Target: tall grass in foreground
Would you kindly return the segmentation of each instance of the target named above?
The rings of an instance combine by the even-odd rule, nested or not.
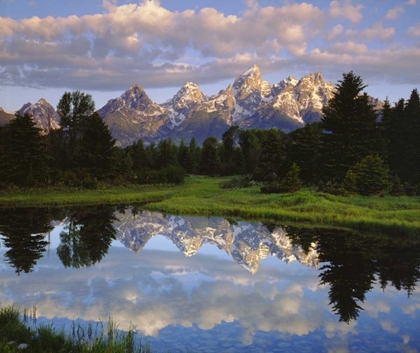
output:
[[[36,309],[28,310],[24,308],[22,316],[17,307],[10,306],[0,308],[0,352],[4,353],[8,352],[49,353],[65,352],[80,353],[100,353],[104,352],[123,353],[131,352],[134,353],[150,353],[151,349],[147,342],[143,342],[135,337],[135,332],[134,328],[130,328],[127,332],[121,332],[110,318],[106,326],[101,322],[94,324],[89,324],[85,327],[75,323],[72,324],[71,330],[70,334],[66,334],[63,329],[57,330],[51,325],[36,325]]]

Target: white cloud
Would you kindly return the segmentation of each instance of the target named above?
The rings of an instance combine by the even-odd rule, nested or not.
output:
[[[384,27],[380,21],[361,28],[363,5],[354,1],[332,1],[323,8],[307,3],[283,2],[282,6],[263,6],[257,0],[244,0],[244,11],[235,15],[227,15],[216,9],[210,7],[199,10],[171,11],[162,7],[158,1],[145,1],[120,5],[117,0],[102,0],[103,12],[92,15],[42,18],[34,17],[18,20],[0,17],[0,85],[65,88],[108,91],[124,90],[138,82],[145,88],[178,87],[187,81],[193,81],[199,84],[209,84],[233,78],[255,63],[259,65],[264,74],[283,72],[288,75],[296,69],[307,72],[328,71],[340,74],[352,65],[358,67],[366,63],[365,72],[384,74],[391,80],[413,82],[418,74],[402,75],[397,72],[417,72],[414,56],[404,69],[385,58],[388,48],[383,45],[397,44],[401,54],[393,56],[404,57],[409,52],[415,54],[415,47],[410,42],[405,46],[398,44],[399,36],[394,27]],[[411,36],[420,36],[420,30],[419,25],[408,27],[405,40],[412,41]],[[369,63],[369,58],[373,58],[378,66],[374,67]]]
[[[385,14],[385,19],[388,20],[393,20],[397,19],[400,15],[404,13],[404,8],[401,6],[397,6],[387,11],[386,16]]]
[[[344,28],[342,25],[336,25],[329,31],[328,36],[328,40],[332,41],[333,40],[337,37],[343,32]]]
[[[415,26],[411,26],[407,29],[406,34],[408,34],[410,36],[420,36],[420,23],[419,23]]]
[[[336,0],[330,1],[330,9],[329,11],[331,16],[335,18],[338,17],[345,18],[349,20],[354,23],[360,22],[363,17],[360,12],[362,8],[363,10],[363,5],[358,5],[354,6],[350,0],[340,1]]]
[[[408,0],[406,3],[406,4],[411,5],[416,5],[417,1],[418,0]]]
[[[368,42],[372,41],[376,39],[380,39],[382,41],[389,41],[395,37],[395,27],[383,27],[382,23],[378,22],[373,24],[368,28],[357,30],[348,29],[345,33],[346,37],[351,38],[360,41]]]

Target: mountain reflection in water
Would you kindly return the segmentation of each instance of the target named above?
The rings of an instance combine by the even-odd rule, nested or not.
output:
[[[343,229],[284,227],[272,224],[228,220],[215,217],[181,217],[141,211],[134,207],[104,205],[66,209],[38,208],[3,209],[0,213],[0,238],[3,247],[0,251],[9,267],[1,267],[0,304],[36,305],[39,313],[47,318],[60,317],[69,319],[80,318],[84,320],[112,317],[122,325],[131,321],[145,335],[161,335],[175,325],[203,330],[215,329],[225,325],[242,331],[239,345],[250,346],[262,332],[276,331],[284,335],[300,335],[318,334],[322,326],[328,342],[337,332],[355,335],[359,314],[366,309],[362,322],[378,318],[377,326],[389,333],[416,327],[416,313],[420,308],[420,299],[415,290],[420,278],[420,238],[402,234],[383,235],[362,233]],[[155,236],[166,237],[186,256],[165,251],[147,250],[147,243]],[[205,244],[216,247],[236,262],[199,253]],[[400,333],[401,342],[419,348],[418,341],[408,333]],[[399,327],[381,315],[394,315],[399,306],[406,323],[398,316]],[[335,322],[324,312],[328,307],[345,325]],[[56,236],[57,247],[52,250],[48,241],[50,233]],[[132,251],[112,246],[116,240]],[[10,267],[19,275],[19,282],[12,278]],[[324,305],[323,294],[329,299]],[[368,295],[376,299],[370,302]]]

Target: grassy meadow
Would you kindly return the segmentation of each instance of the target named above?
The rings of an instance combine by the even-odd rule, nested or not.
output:
[[[220,189],[219,184],[229,178],[192,176],[187,177],[183,185],[173,186],[154,186],[148,185],[123,187],[118,186],[92,190],[58,190],[0,191],[0,207],[80,205],[84,204],[123,203],[143,203],[145,209],[173,214],[194,215],[207,215],[256,219],[267,219],[285,223],[292,222],[308,222],[321,225],[330,225],[378,231],[384,230],[401,229],[420,232],[420,197],[409,197],[405,196],[395,197],[387,195],[383,197],[373,196],[368,197],[356,195],[346,197],[317,192],[315,188],[305,188],[293,194],[262,194],[258,186],[241,189]]]

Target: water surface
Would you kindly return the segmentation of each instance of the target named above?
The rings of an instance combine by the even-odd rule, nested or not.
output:
[[[156,351],[241,352],[412,352],[420,350],[419,329],[420,297],[417,288],[420,276],[420,240],[403,234],[362,234],[350,230],[289,226],[223,219],[215,217],[185,217],[146,212],[133,207],[100,206],[65,209],[6,209],[0,211],[0,256],[4,258],[0,266],[0,305],[14,304],[30,308],[36,306],[37,322],[69,327],[74,319],[78,323],[105,321],[111,316],[123,331],[134,325],[140,337],[146,337]]]

